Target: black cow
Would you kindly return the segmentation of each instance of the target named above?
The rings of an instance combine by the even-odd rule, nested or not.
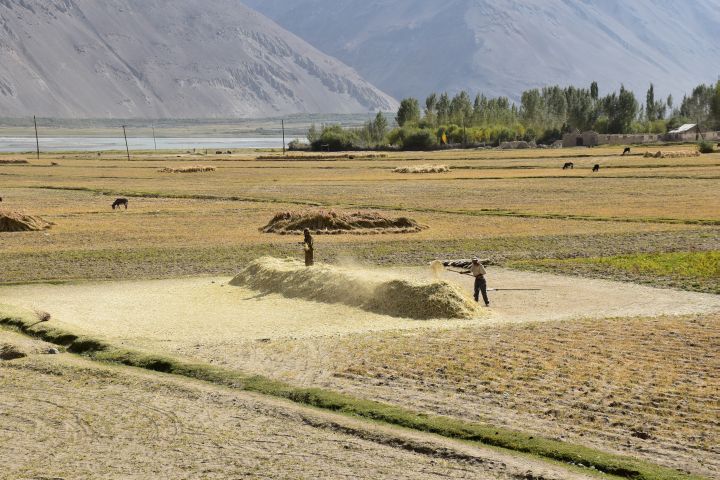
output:
[[[566,162],[563,166],[563,170],[570,169],[574,169],[574,163],[570,162]]]
[[[600,168],[600,166],[601,165],[597,164],[592,168],[592,172],[599,172]]]
[[[128,205],[128,199],[124,198],[118,198],[113,202],[112,207],[114,211],[117,207],[118,209],[122,206],[124,206],[127,211]]]
[[[629,154],[631,153],[631,149],[630,147],[626,147],[623,152],[622,156],[626,156],[624,155]]]

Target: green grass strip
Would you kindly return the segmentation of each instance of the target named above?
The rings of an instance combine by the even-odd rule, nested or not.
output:
[[[189,362],[161,355],[149,354],[134,350],[118,348],[102,340],[72,333],[45,323],[38,324],[34,313],[0,304],[0,325],[16,328],[28,335],[66,347],[69,352],[84,355],[92,359],[197,379],[215,384],[287,399],[294,402],[351,416],[363,418],[455,439],[503,448],[561,462],[592,468],[600,472],[619,477],[638,480],[689,480],[702,478],[628,457],[604,452],[583,446],[566,443],[500,427],[469,422],[444,416],[419,413],[405,408],[318,388],[299,388],[258,375],[247,375],[237,371],[206,364]]]

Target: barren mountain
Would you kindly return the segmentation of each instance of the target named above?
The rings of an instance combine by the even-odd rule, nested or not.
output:
[[[72,118],[83,117],[161,118],[252,117],[294,113],[348,113],[395,109],[396,101],[361,78],[353,69],[317,50],[262,15],[234,0],[0,0],[0,116],[13,117],[32,115]]]
[[[517,98],[524,89],[551,84],[587,86],[595,79],[603,91],[615,89],[622,83],[643,95],[650,82],[655,83],[656,92],[682,94],[698,84],[716,81],[720,69],[720,0],[508,0],[500,2],[492,0],[334,0],[246,0],[246,4],[261,11],[323,51],[342,60],[380,88],[399,98],[410,95],[422,97],[432,91],[465,89]]]

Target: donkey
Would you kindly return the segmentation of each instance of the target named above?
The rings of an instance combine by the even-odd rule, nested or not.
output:
[[[118,209],[122,206],[124,206],[127,211],[128,206],[128,202],[129,203],[127,198],[118,198],[113,202],[112,207],[114,211],[117,207]]]
[[[570,169],[574,169],[574,163],[570,162],[568,162],[564,164],[562,168],[564,169],[562,170]]]

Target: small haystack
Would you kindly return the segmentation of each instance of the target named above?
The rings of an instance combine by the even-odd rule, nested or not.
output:
[[[409,173],[413,174],[434,173],[445,173],[450,172],[450,168],[446,165],[420,165],[418,166],[404,166],[393,169],[393,173]]]
[[[260,229],[263,233],[292,234],[301,234],[306,227],[316,234],[371,234],[394,233],[413,233],[418,232],[429,227],[420,224],[412,219],[405,217],[390,218],[376,212],[365,211],[351,212],[339,212],[331,210],[313,210],[309,211],[289,211],[277,213],[269,223]]]
[[[357,268],[347,268],[321,264],[308,268],[301,261],[264,257],[252,262],[229,283],[235,286],[240,286],[267,293],[278,293],[289,298],[296,298],[332,304],[343,304],[379,314],[395,317],[416,319],[455,318],[464,319],[471,318],[478,314],[475,304],[460,288],[445,281],[433,280],[411,280],[391,273]]]
[[[0,159],[0,165],[21,165],[28,164],[30,163],[26,160],[18,159]]]
[[[159,173],[197,173],[212,172],[216,171],[216,167],[210,166],[194,165],[196,166],[192,166],[176,168],[165,167],[158,170]]]
[[[659,151],[654,154],[646,151],[643,156],[646,158],[676,158],[697,157],[701,156],[699,151],[683,151],[665,152]]]
[[[48,229],[51,227],[52,223],[46,221],[39,217],[27,215],[18,212],[0,211],[0,232],[14,232],[37,231]]]

